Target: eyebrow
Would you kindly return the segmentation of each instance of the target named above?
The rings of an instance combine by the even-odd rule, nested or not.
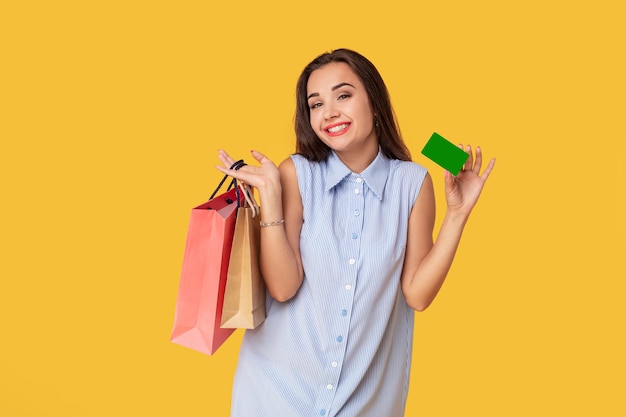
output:
[[[345,82],[343,82],[336,85],[331,88],[331,91],[334,91],[340,88],[345,86],[349,86],[353,88],[355,88],[352,84]],[[310,98],[319,96],[319,93],[311,93],[311,94],[307,96],[307,100],[311,99]]]

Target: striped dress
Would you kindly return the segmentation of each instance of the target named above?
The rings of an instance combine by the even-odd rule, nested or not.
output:
[[[404,415],[411,363],[414,311],[406,304],[401,290],[400,279],[406,247],[408,219],[427,171],[416,163],[388,159],[380,153],[361,174],[352,173],[333,152],[325,162],[311,162],[298,155],[293,155],[304,212],[300,243],[304,274],[303,283],[294,297],[282,303],[267,297],[267,319],[258,329],[245,331],[234,380],[231,417],[320,417],[400,417]]]

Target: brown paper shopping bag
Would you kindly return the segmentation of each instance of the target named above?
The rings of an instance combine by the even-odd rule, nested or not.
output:
[[[247,201],[252,203],[238,209],[232,248],[229,263],[222,315],[222,328],[235,328],[254,329],[265,320],[265,298],[266,294],[264,282],[259,267],[259,247],[260,243],[259,236],[260,229],[259,222],[259,209],[249,186],[244,186],[241,190]]]

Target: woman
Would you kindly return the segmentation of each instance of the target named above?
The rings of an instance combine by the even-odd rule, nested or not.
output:
[[[396,123],[386,86],[372,62],[352,50],[341,49],[320,55],[304,69],[297,83],[296,134],[296,153],[277,166],[257,150],[251,153],[261,166],[247,166],[236,171],[225,168],[235,162],[226,152],[219,150],[220,171],[258,188],[261,206],[261,268],[268,291],[266,321],[258,328],[245,333],[234,382],[231,415],[235,417],[288,416],[400,417],[404,415],[411,361],[414,310],[422,311],[430,305],[442,285],[453,260],[465,224],[496,161],[492,159],[481,176],[482,155],[480,148],[465,147],[470,157],[457,177],[445,172],[447,211],[435,242],[431,239],[436,215],[432,180],[424,167],[412,162]]]

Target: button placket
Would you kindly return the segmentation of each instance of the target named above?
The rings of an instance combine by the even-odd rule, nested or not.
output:
[[[335,338],[331,342],[327,365],[323,382],[319,387],[320,391],[317,404],[319,415],[326,415],[332,404],[333,399],[337,390],[344,360],[349,332],[352,307],[357,282],[357,278],[364,213],[364,181],[353,173],[343,185],[346,199],[348,214],[343,244],[345,260],[343,268],[345,272],[345,280],[338,283],[339,296],[337,302],[333,327],[336,333],[328,335]]]
[[[343,285],[344,296],[345,304],[338,306],[338,315],[341,320],[339,328],[343,331],[336,335],[335,341],[337,346],[341,346],[341,353],[340,360],[332,359],[331,364],[331,370],[336,370],[335,376],[337,379],[328,382],[327,388],[331,386],[336,388],[339,375],[341,371],[340,363],[342,363],[345,352],[346,340],[349,331],[350,315],[354,298],[354,290],[357,279],[358,265],[358,260],[360,252],[361,238],[361,233],[363,225],[364,195],[364,181],[359,177],[353,179],[346,185],[354,190],[350,198],[351,202],[350,208],[347,209],[354,215],[348,217],[346,228],[347,232],[345,239],[348,269],[347,279]]]

